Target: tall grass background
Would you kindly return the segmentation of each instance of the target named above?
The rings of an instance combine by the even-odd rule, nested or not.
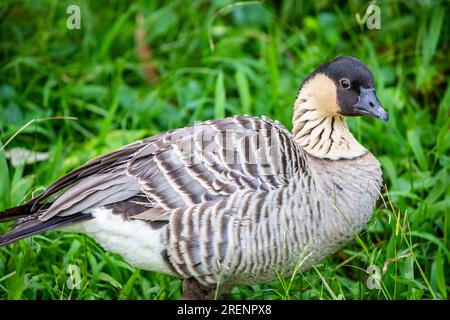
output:
[[[20,1],[0,0],[0,143],[6,147],[0,147],[0,210],[17,205],[39,192],[60,176],[94,157],[141,138],[203,120],[240,114],[267,115],[291,128],[292,105],[302,80],[318,65],[339,55],[352,55],[367,63],[374,74],[378,96],[391,117],[387,123],[368,118],[353,118],[348,121],[353,134],[382,162],[385,187],[372,219],[358,238],[334,255],[322,261],[312,269],[269,284],[235,287],[230,299],[448,299],[449,279],[450,191],[450,119],[449,1],[285,1],[279,2],[183,1]],[[133,268],[116,255],[104,251],[88,237],[60,232],[50,232],[0,249],[0,299],[178,299],[182,282],[176,278]],[[48,154],[48,160],[14,166],[6,155],[15,147]],[[381,30],[370,30],[357,19],[372,2],[380,6]],[[81,9],[81,31],[66,28],[67,7],[77,3]],[[80,267],[81,284],[79,289],[67,287],[68,268],[71,264]],[[9,226],[2,224],[0,229],[3,233]]]

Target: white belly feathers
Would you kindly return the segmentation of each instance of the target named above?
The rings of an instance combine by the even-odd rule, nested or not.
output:
[[[84,222],[63,228],[68,231],[87,234],[105,249],[120,255],[130,264],[141,269],[168,274],[173,274],[162,253],[164,249],[162,238],[164,228],[153,230],[146,222],[138,220],[124,220],[120,214],[114,214],[110,210],[103,207],[99,207],[90,211],[94,218]]]

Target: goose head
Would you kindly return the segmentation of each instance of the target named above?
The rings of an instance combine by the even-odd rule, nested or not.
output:
[[[384,110],[376,95],[372,73],[368,67],[358,59],[348,56],[342,56],[320,66],[306,78],[300,90],[299,98],[303,100],[307,99],[314,100],[314,104],[322,115],[327,116],[359,116],[366,115],[373,116],[387,122],[389,117],[388,113]]]
[[[366,115],[373,116],[384,121],[388,120],[389,116],[382,106],[376,95],[373,76],[368,67],[356,58],[345,56],[321,65],[306,78],[301,87],[294,108],[292,133],[296,142],[308,153],[317,158],[334,160],[345,159],[354,159],[364,154],[368,151],[353,137],[346,124],[346,117]]]

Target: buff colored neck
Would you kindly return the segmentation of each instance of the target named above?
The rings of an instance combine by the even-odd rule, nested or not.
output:
[[[345,117],[338,114],[336,91],[333,82],[329,78],[322,74],[318,74],[302,87],[296,100],[293,119],[293,133],[294,139],[308,154],[321,159],[339,160],[340,159],[352,159],[361,156],[368,152],[352,135],[347,126]]]

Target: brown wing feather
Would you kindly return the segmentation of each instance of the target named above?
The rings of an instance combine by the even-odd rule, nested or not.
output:
[[[278,123],[254,117],[235,117],[222,120],[206,122],[194,127],[189,127],[175,131],[161,139],[150,142],[137,152],[129,163],[127,173],[137,178],[142,190],[156,201],[163,208],[167,210],[185,207],[207,201],[222,199],[241,189],[273,189],[285,184],[299,168],[300,159],[292,162],[287,166],[282,160],[280,154],[288,152],[289,148],[297,148],[295,144],[290,140],[288,131]],[[273,133],[277,136],[284,136],[284,140],[273,141]],[[298,156],[301,156],[301,150],[298,150]]]
[[[152,221],[157,214],[163,214],[177,208],[182,208],[205,202],[213,203],[225,198],[238,190],[247,189],[273,189],[285,184],[303,164],[303,155],[301,150],[296,151],[297,160],[287,164],[283,162],[283,155],[298,149],[287,130],[279,123],[255,117],[239,116],[222,120],[204,122],[199,125],[168,131],[141,141],[136,142],[110,153],[92,160],[56,181],[42,194],[31,200],[26,204],[36,207],[27,214],[36,213],[45,202],[53,202],[38,218],[44,222],[55,216],[65,216],[74,214],[97,206],[118,203],[143,193],[152,201],[152,207],[158,210],[140,216],[140,218],[149,217]]]

